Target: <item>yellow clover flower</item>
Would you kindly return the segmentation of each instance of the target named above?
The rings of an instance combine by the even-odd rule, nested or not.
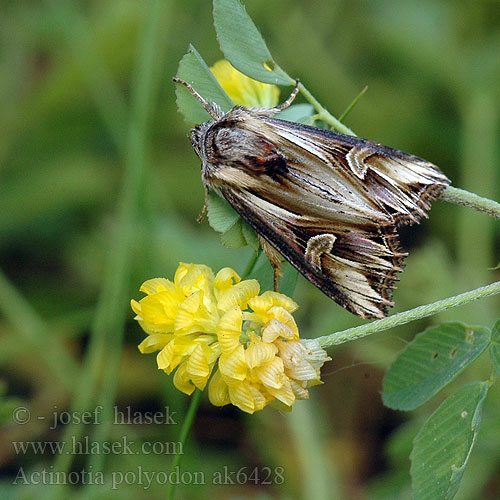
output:
[[[217,370],[209,383],[209,399],[216,407],[230,403],[249,413],[260,410],[270,403],[283,409],[290,409],[295,400],[308,398],[307,388],[320,383],[320,368],[329,358],[316,340],[300,340],[298,329],[292,314],[298,307],[296,303],[283,294],[268,291],[249,299],[248,304],[251,311],[242,311],[234,308],[226,312],[219,323],[217,333],[220,341],[221,353]]]
[[[289,410],[296,399],[307,399],[307,388],[320,383],[320,368],[329,357],[316,340],[300,340],[298,329],[292,314],[298,305],[285,295],[268,291],[259,296],[259,283],[255,280],[241,280],[235,271],[226,267],[215,275],[208,266],[180,263],[173,281],[161,278],[146,281],[140,289],[147,295],[138,302],[132,299],[131,304],[137,319],[148,335],[138,348],[143,354],[159,350],[156,364],[169,375],[175,370],[174,385],[182,392],[191,395],[195,387],[204,390],[217,362],[217,368],[209,383],[209,399],[216,407],[231,403],[249,414],[261,409],[269,403]]]
[[[210,69],[213,74],[219,83],[235,104],[250,107],[256,107],[271,108],[277,106],[279,99],[279,88],[275,85],[262,83],[252,79],[237,70],[226,60],[220,60],[213,65]]]

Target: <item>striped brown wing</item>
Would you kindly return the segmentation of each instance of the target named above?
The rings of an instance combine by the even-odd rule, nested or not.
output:
[[[267,241],[309,280],[331,298],[354,314],[367,318],[385,316],[387,306],[392,305],[391,298],[395,273],[402,270],[404,254],[400,250],[394,226],[381,226],[375,223],[365,223],[361,225],[354,225],[347,223],[334,223],[312,216],[296,214],[247,192],[223,189],[222,194],[242,217]]]
[[[412,224],[425,215],[430,203],[449,182],[436,166],[412,155],[365,140],[316,128],[260,116],[251,110],[236,108],[215,124],[210,132],[211,153],[201,167],[205,184],[217,190],[250,225],[308,279],[326,294],[353,313],[363,317],[382,317],[391,303],[391,293],[396,272],[401,271],[405,254],[400,251],[396,228],[398,224]]]
[[[427,216],[430,204],[450,182],[435,165],[414,155],[367,140],[305,125],[268,118],[277,141],[285,141],[288,149],[294,152],[292,156],[302,158],[298,163],[304,163],[303,158],[308,158],[313,163],[317,162],[330,170],[330,174],[340,179],[347,185],[351,187],[360,204],[367,203],[377,207],[383,213],[387,214],[397,224],[412,224]],[[305,168],[302,173],[306,178],[310,175]]]

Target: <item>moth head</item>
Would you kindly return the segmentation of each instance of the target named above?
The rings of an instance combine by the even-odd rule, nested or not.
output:
[[[197,155],[202,159],[203,155],[202,149],[205,138],[207,131],[210,127],[213,122],[206,122],[201,124],[197,125],[191,130],[190,139],[192,145]]]

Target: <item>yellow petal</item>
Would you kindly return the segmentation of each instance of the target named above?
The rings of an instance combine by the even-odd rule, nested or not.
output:
[[[179,302],[167,291],[144,297],[140,302],[140,315],[142,318],[141,326],[143,325],[148,332],[161,333],[168,333],[173,331],[174,319]],[[136,308],[138,307],[134,304]]]
[[[151,295],[163,291],[170,291],[176,293],[180,293],[176,289],[175,285],[171,281],[164,278],[156,278],[145,281],[141,286],[140,291],[147,294],[147,295]]]
[[[205,343],[201,340],[211,338],[204,335],[194,334],[190,334],[192,335],[175,336],[172,342],[173,348],[175,355],[184,356],[191,355],[194,350],[199,343]]]
[[[311,366],[312,365],[305,360],[301,360],[303,361],[290,368],[286,368],[286,373],[288,377],[295,379],[299,381],[305,381],[320,380],[320,371]]]
[[[249,383],[245,381],[232,384],[228,385],[228,390],[229,396],[231,403],[239,408],[243,411],[252,414],[256,411],[255,402],[253,394],[249,387]]]
[[[140,303],[135,300],[132,299],[130,303],[132,309],[137,316],[133,319],[139,320],[140,319],[142,319],[142,312],[141,308]]]
[[[163,369],[168,375],[182,362],[189,356],[194,349],[196,344],[194,342],[192,336],[190,337],[180,339],[175,337],[157,356],[158,369]]]
[[[279,90],[277,86],[270,84],[265,84],[252,79],[241,73],[237,70],[226,60],[221,60],[214,64],[210,69],[225,91],[230,96],[234,103],[250,107],[257,107],[272,108],[278,104],[279,96]]]
[[[207,379],[210,373],[210,369],[208,359],[208,355],[211,353],[208,347],[201,344],[197,344],[191,353],[188,359],[185,363],[187,367],[188,374],[192,377],[206,377]]]
[[[230,353],[223,353],[219,359],[219,369],[227,384],[235,380],[240,381],[244,380],[247,374],[247,367],[245,357],[244,349],[242,345],[240,345]]]
[[[170,342],[158,353],[157,358],[157,364],[158,368],[164,370],[169,374],[174,369],[176,365],[175,366],[171,366],[175,356],[174,349],[174,342]]]
[[[262,337],[263,341],[272,343],[278,338],[293,339],[295,335],[293,330],[288,326],[275,318],[272,318],[267,324],[265,328],[262,331]]]
[[[213,405],[218,406],[223,406],[230,403],[230,401],[227,384],[224,381],[219,370],[217,370],[214,374],[210,381],[208,391],[209,400]]]
[[[174,326],[175,332],[181,334],[188,334],[197,332],[210,333],[216,333],[216,328],[217,316],[211,315],[203,305],[204,292],[200,290],[191,294],[183,303],[179,305],[175,319]]]
[[[178,307],[182,307],[182,310],[190,314],[194,314],[198,312],[202,304],[203,300],[203,291],[196,291],[186,298]]]
[[[197,388],[201,390],[204,390],[208,381],[209,376],[203,377],[189,374],[189,379],[193,385]]]
[[[186,371],[191,381],[198,389],[203,390],[205,387],[216,359],[213,355],[214,354],[211,348],[205,344],[199,343],[194,349],[189,357],[185,362],[186,367]]]
[[[255,297],[250,300],[248,304],[251,309],[258,315],[263,315],[262,321],[265,321],[265,315],[269,309],[273,306],[273,302],[271,298],[264,292],[263,294]]]
[[[260,286],[257,280],[252,279],[243,281],[233,286],[221,295],[217,303],[218,310],[226,311],[237,305],[242,309],[246,308],[249,300],[256,296],[259,292]]]
[[[176,271],[174,278],[174,283],[182,288],[186,296],[194,292],[199,290],[204,286],[208,286],[213,283],[214,275],[212,270],[208,266],[190,263],[191,264],[184,263],[180,263]]]
[[[290,338],[298,340],[299,338],[299,333],[298,328],[294,319],[291,313],[287,310],[281,306],[273,306],[268,312],[269,316],[274,318],[288,327],[289,327],[292,333],[292,337],[285,337]]]
[[[266,386],[266,388],[270,394],[283,403],[288,406],[290,406],[294,403],[296,399],[290,383],[290,380],[286,377],[284,377],[282,386],[278,390],[272,387]]]
[[[174,386],[180,391],[190,396],[194,391],[195,387],[190,381],[185,362],[179,366],[179,367],[176,371],[173,378]]]
[[[272,362],[275,356],[278,351],[277,347],[270,343],[263,342],[259,337],[252,333],[251,337],[251,341],[245,351],[246,362],[249,368],[252,368]]]
[[[253,400],[254,407],[254,411],[259,411],[263,409],[269,402],[271,398],[265,396],[264,394],[265,390],[260,390],[253,384],[249,384],[248,388],[251,393]]]
[[[302,400],[309,399],[309,391],[296,381],[292,379],[290,379],[290,384],[293,392],[296,398],[297,399]]]
[[[315,339],[301,339],[301,343],[306,349],[305,357],[310,364],[314,367],[318,369],[322,367],[325,362],[331,360],[326,351],[320,346],[319,342]]]
[[[240,345],[239,341],[241,333],[243,320],[242,317],[242,312],[240,308],[236,306],[225,313],[219,321],[217,327],[217,335],[222,352],[229,353],[233,351],[236,347]]]
[[[231,268],[227,267],[220,270],[215,277],[213,284],[213,287],[216,292],[216,296],[218,297],[233,286],[241,281],[240,276]]]
[[[162,349],[171,341],[174,335],[172,334],[150,334],[139,344],[138,348],[142,354],[153,352],[157,350]]]
[[[283,386],[284,378],[284,369],[283,362],[280,357],[275,357],[271,362],[265,365],[260,366],[254,369],[254,371],[257,375],[262,383],[267,389],[271,388],[278,389]]]
[[[271,291],[266,291],[261,295],[250,300],[249,304],[253,311],[257,312],[262,314],[267,312],[271,308],[275,306],[279,306],[285,308],[288,312],[292,313],[298,309],[298,305],[291,299],[285,295],[277,292]]]
[[[215,341],[214,343],[213,339],[209,345],[207,342],[207,360],[210,366],[213,367],[213,366],[220,356],[221,354],[221,350],[219,342]],[[199,338],[195,340],[198,341],[203,339]]]

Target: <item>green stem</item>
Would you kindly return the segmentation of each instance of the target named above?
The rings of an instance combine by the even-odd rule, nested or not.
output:
[[[369,86],[365,86],[355,99],[354,99],[344,112],[338,119],[340,122],[344,122],[345,119],[350,113],[360,100],[367,91]]]
[[[354,132],[342,123],[324,108],[309,91],[303,84],[299,82],[299,89],[306,99],[308,101],[312,104],[318,113],[317,114],[318,118],[324,121],[330,125],[334,130],[348,135],[355,135]]]
[[[192,397],[189,409],[184,419],[179,437],[179,443],[181,443],[181,450],[184,450],[186,440],[194,420],[201,399],[202,391],[196,389]],[[179,467],[182,459],[183,453],[175,454],[172,464],[172,471]],[[175,483],[169,483],[167,491],[167,500],[172,500],[174,496],[176,485]]]
[[[500,203],[486,198],[481,197],[473,193],[471,193],[465,190],[449,186],[444,190],[440,196],[443,200],[457,204],[480,211],[497,218],[500,218]]]
[[[396,314],[390,317],[374,321],[373,322],[321,337],[317,338],[322,347],[326,348],[354,340],[385,330],[408,323],[415,320],[424,318],[449,309],[466,304],[478,299],[500,293],[500,281],[488,285],[459,295],[437,301],[433,303],[417,307],[413,309]]]

